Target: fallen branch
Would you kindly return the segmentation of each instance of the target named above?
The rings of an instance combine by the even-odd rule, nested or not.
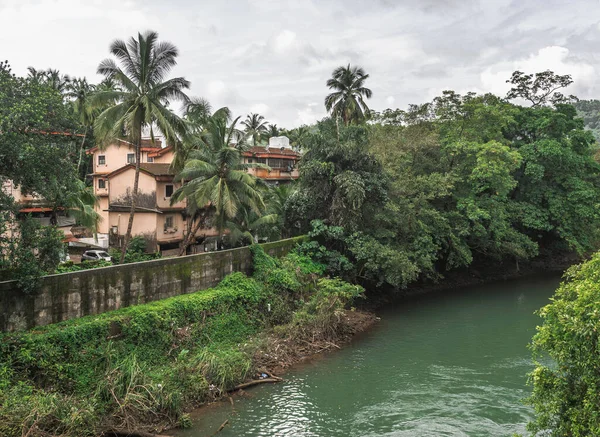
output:
[[[217,430],[212,436],[214,436],[223,430],[228,423],[230,421],[226,420],[225,420]]]
[[[235,391],[256,385],[264,383],[274,383],[283,381],[283,379],[278,377],[272,377],[268,378],[252,380],[248,382],[240,384],[233,388],[231,391]]]

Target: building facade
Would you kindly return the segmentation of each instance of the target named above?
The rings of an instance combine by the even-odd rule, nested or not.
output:
[[[180,245],[194,225],[186,213],[186,201],[171,204],[172,195],[181,185],[174,181],[174,175],[170,167],[174,157],[173,146],[162,147],[160,140],[143,140],[141,152],[140,172],[132,236],[143,236],[147,242],[149,251],[161,251],[164,255],[178,252]],[[93,171],[91,175],[95,194],[99,197],[99,203],[96,208],[102,219],[99,228],[99,234],[108,236],[111,246],[120,247],[127,230],[135,171],[135,147],[126,141],[120,140],[102,149],[95,147],[86,152],[93,158]],[[284,137],[271,138],[268,147],[254,147],[247,151],[243,152],[244,162],[267,164],[271,169],[250,169],[249,172],[271,183],[284,183],[299,178],[297,166],[300,155],[289,147],[289,140]],[[197,244],[192,244],[191,251],[195,252],[208,250],[208,244],[214,246],[214,241],[218,235],[217,229],[201,226],[196,233],[195,238]]]

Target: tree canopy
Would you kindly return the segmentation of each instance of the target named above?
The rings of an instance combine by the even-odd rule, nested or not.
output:
[[[598,387],[600,369],[598,335],[600,328],[600,296],[599,292],[600,264],[600,253],[596,253],[588,262],[571,268],[567,272],[563,282],[549,304],[538,311],[543,321],[532,341],[532,348],[536,362],[535,370],[530,374],[530,380],[533,385],[533,393],[528,401],[534,408],[537,417],[527,426],[534,436],[540,431],[562,436],[585,437],[600,434],[600,419],[598,415],[598,406],[600,402],[600,394]]]

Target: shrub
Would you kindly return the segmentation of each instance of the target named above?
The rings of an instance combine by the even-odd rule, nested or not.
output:
[[[600,253],[596,253],[588,262],[570,268],[565,275],[565,280],[558,289],[550,304],[542,308],[539,313],[543,321],[532,341],[532,346],[536,366],[530,377],[533,387],[533,393],[529,400],[535,411],[537,418],[527,426],[534,436],[539,431],[549,432],[553,435],[566,435],[576,437],[600,435],[600,416],[597,409],[600,404],[600,362],[597,358],[600,354],[599,336],[600,328]]]

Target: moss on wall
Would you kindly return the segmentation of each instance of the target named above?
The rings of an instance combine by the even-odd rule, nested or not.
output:
[[[202,290],[215,286],[228,274],[233,272],[252,273],[252,256],[248,246],[224,251],[204,253],[174,258],[169,258],[54,275],[44,277],[40,289],[34,295],[26,295],[18,290],[14,281],[0,282],[0,331],[10,331],[20,327],[28,328],[45,325],[88,315],[100,314],[112,310]],[[261,244],[265,252],[273,256],[280,257],[288,253],[303,237],[294,238]],[[11,317],[19,319],[19,327],[10,321]]]

